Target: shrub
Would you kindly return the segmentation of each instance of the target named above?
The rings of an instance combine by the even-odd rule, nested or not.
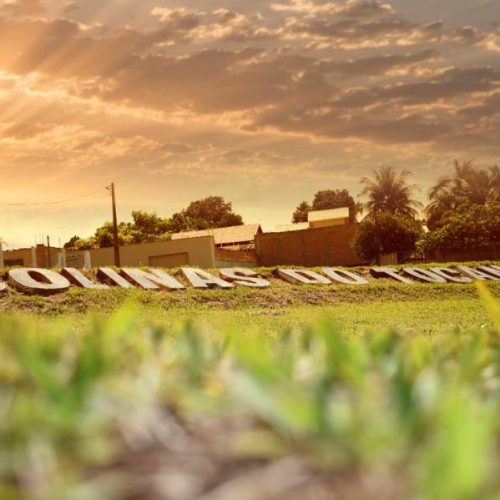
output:
[[[419,243],[419,248],[427,252],[445,249],[465,249],[484,248],[496,243],[500,242],[500,204],[494,204],[490,205],[467,205],[462,207],[457,211],[448,216],[438,228],[426,234]]]
[[[364,258],[371,262],[379,260],[380,255],[396,252],[400,256],[405,252],[411,251],[415,250],[417,241],[420,239],[423,233],[422,224],[411,217],[394,215],[387,212],[382,212],[366,218],[361,222],[353,244],[354,251]]]

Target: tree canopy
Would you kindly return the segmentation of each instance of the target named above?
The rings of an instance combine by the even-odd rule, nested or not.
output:
[[[300,223],[307,222],[308,220],[308,214],[312,209],[311,205],[308,202],[304,201],[297,206],[292,216],[292,222],[295,223]]]
[[[360,183],[364,185],[364,188],[360,195],[368,198],[364,205],[366,211],[368,216],[384,212],[399,216],[416,217],[420,203],[413,198],[413,194],[415,187],[407,183],[407,177],[412,174],[407,171],[403,171],[399,172],[391,166],[385,166],[373,172],[373,178],[363,177]]]
[[[362,208],[360,204],[356,202],[347,189],[338,189],[334,190],[323,190],[316,193],[311,205],[305,201],[301,202],[297,207],[292,217],[292,223],[307,222],[309,212],[315,210],[324,210],[348,207],[350,212],[350,216],[351,220],[355,220],[357,214],[361,212]]]
[[[184,210],[175,214],[170,218],[162,218],[156,214],[138,210],[132,212],[132,222],[125,223],[123,222],[118,225],[118,241],[121,246],[132,244],[169,240],[172,233],[185,231],[242,225],[243,221],[241,216],[233,213],[231,203],[225,202],[222,197],[214,196],[193,202]],[[92,237],[82,239],[78,236],[74,236],[65,244],[66,248],[88,249],[94,247],[104,248],[113,246],[113,227],[111,222],[106,222],[97,229]]]
[[[226,202],[221,196],[211,196],[204,199],[192,202],[186,209],[173,215],[169,222],[170,232],[176,232],[235,226],[244,224],[241,216],[233,212],[231,202]]]
[[[477,205],[482,206],[500,202],[500,170],[499,166],[493,166],[488,169],[480,169],[475,167],[471,161],[460,163],[455,159],[453,174],[440,179],[431,190],[429,194],[430,203],[426,208],[427,224],[430,229],[436,229],[445,223],[447,218],[457,212],[462,206]]]
[[[439,227],[425,234],[420,243],[421,249],[427,252],[431,252],[436,250],[459,249],[471,249],[487,247],[491,245],[500,243],[500,203],[483,205],[475,204],[461,205],[456,211],[448,215],[441,223]]]
[[[405,252],[414,251],[419,240],[423,233],[422,224],[412,217],[405,215],[397,215],[387,212],[377,212],[377,213],[365,218],[359,225],[353,244],[353,248],[356,253],[371,262],[378,262],[381,255],[396,252],[400,258]]]

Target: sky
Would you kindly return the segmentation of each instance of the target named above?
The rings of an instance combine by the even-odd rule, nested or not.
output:
[[[53,244],[63,243],[75,234],[85,238],[111,216],[111,200],[105,186],[116,183],[119,220],[129,221],[132,209],[152,210],[165,217],[186,207],[192,201],[212,195],[222,195],[248,223],[260,222],[267,231],[289,222],[295,207],[321,189],[347,189],[356,197],[361,191],[360,178],[385,165],[412,172],[411,181],[419,187],[416,196],[423,201],[436,179],[451,172],[453,160],[472,160],[481,168],[500,163],[500,0],[74,0],[0,0],[0,235],[9,247],[31,246],[49,234]]]

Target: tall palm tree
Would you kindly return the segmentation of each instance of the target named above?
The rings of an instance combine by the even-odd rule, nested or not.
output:
[[[497,165],[486,169],[477,169],[470,160],[460,163],[455,159],[454,166],[454,171],[452,175],[441,178],[431,190],[429,194],[430,203],[426,208],[427,224],[430,229],[435,228],[445,218],[461,206],[469,204],[486,205],[491,203],[500,202],[500,169]]]
[[[368,201],[363,205],[369,216],[375,215],[381,212],[388,212],[397,215],[415,217],[418,213],[417,209],[420,207],[420,203],[413,199],[412,195],[415,187],[407,183],[407,177],[412,174],[407,171],[397,172],[392,166],[385,166],[373,172],[374,178],[362,177],[361,183],[365,186],[360,196],[368,196]]]

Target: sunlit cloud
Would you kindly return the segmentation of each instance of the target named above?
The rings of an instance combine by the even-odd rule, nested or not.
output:
[[[15,0],[0,2],[0,169],[9,186],[23,185],[35,175],[48,197],[115,181],[122,187],[124,210],[137,207],[141,192],[147,192],[147,207],[167,214],[200,195],[221,194],[240,204],[246,218],[254,221],[264,205],[270,224],[279,223],[300,198],[308,198],[316,188],[344,185],[353,191],[359,190],[358,177],[383,162],[414,170],[418,182],[427,183],[456,156],[474,158],[485,165],[498,161],[500,118],[500,35],[496,26],[474,25],[464,18],[461,27],[427,15],[424,21],[402,15],[391,2],[364,0],[332,1],[295,0],[257,1],[252,9],[238,2],[197,2],[143,1],[66,2]],[[14,202],[19,196],[38,197],[37,188],[3,188],[1,196]],[[290,187],[277,197],[273,195],[286,177]],[[119,13],[127,22],[113,24],[113,13]],[[162,185],[176,192],[165,201]],[[101,204],[92,211],[92,218],[102,218]],[[16,237],[23,242],[21,222]]]

